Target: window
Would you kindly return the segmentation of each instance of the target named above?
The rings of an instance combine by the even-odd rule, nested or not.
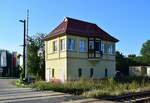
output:
[[[57,41],[53,41],[53,51],[57,51]]]
[[[110,43],[108,46],[108,54],[113,54],[113,47]]]
[[[60,48],[61,50],[65,50],[65,39],[61,39],[60,43],[61,41]]]
[[[52,77],[54,77],[54,69],[52,69]]]
[[[89,49],[92,50],[94,49],[94,41],[89,41]]]
[[[68,50],[75,50],[75,40],[73,39],[68,39]]]
[[[85,52],[86,50],[86,41],[84,40],[80,40],[79,49],[80,47],[80,52]]]
[[[105,77],[109,76],[108,75],[108,71],[106,67],[105,72]]]
[[[96,41],[95,43],[95,47],[96,51],[100,52],[98,51],[102,50],[100,48],[101,44],[100,46],[100,41]]]
[[[91,68],[90,71],[90,77],[92,78],[94,73],[93,68]]]
[[[82,69],[80,67],[78,70],[78,77],[81,77],[82,75]]]
[[[101,57],[102,56],[101,47],[101,42],[100,38],[93,38],[89,37],[88,40],[88,58],[92,59],[95,58],[97,59]]]
[[[105,46],[103,42],[101,45],[101,50],[104,54],[105,50]]]

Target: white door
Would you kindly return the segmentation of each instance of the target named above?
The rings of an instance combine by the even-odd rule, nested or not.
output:
[[[49,82],[52,78],[52,69],[50,67],[49,72]]]
[[[46,70],[46,81],[49,82],[51,78],[51,70],[52,69],[48,68]]]
[[[65,83],[64,82],[65,77],[64,70],[64,69],[61,69],[61,78],[60,76],[61,82]]]

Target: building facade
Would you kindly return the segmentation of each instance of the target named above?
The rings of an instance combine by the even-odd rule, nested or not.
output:
[[[46,81],[50,81],[52,79],[58,79],[62,81],[63,82],[69,80],[77,80],[81,78],[88,79],[92,78],[93,79],[98,79],[106,77],[113,77],[115,74],[115,43],[119,41],[115,38],[111,36],[100,28],[95,24],[83,21],[70,18],[66,17],[60,25],[59,25],[51,32],[45,37],[45,64],[46,62],[45,75]]]
[[[150,66],[130,66],[129,69],[129,75],[132,76],[149,76],[150,78]]]

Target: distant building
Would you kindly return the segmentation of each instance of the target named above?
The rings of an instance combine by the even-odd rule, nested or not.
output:
[[[132,76],[150,76],[150,66],[130,66],[129,69],[129,75]]]
[[[115,76],[116,63],[115,60],[115,45],[118,40],[110,35],[95,24],[84,21],[79,20],[66,17],[61,24],[60,24],[51,32],[45,37],[45,55],[46,69],[46,73],[45,78],[46,76],[46,81],[49,81],[54,79],[58,79],[62,81],[73,80],[77,80],[81,78],[91,79],[98,79],[106,77],[111,77]]]
[[[10,53],[9,51],[5,50],[0,50],[0,76],[7,77],[18,77],[19,76],[19,72],[18,68],[19,70],[18,66],[19,66],[18,62],[19,60],[17,52],[14,52]]]
[[[10,72],[11,64],[10,65],[8,60],[10,55],[9,56],[9,52],[5,50],[0,50],[0,76],[8,76]],[[10,57],[10,58],[11,58],[12,57]]]

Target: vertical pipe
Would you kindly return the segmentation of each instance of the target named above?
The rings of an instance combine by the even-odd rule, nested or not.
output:
[[[96,38],[94,36],[94,58],[96,58]]]
[[[89,36],[88,38],[88,60],[89,58]]]
[[[25,65],[26,61],[25,63],[25,52],[26,42],[25,44],[26,40],[25,38],[26,34],[26,20],[24,20],[23,24],[24,22],[24,35],[23,48],[23,67],[25,75],[25,79],[26,78],[26,74]]]

